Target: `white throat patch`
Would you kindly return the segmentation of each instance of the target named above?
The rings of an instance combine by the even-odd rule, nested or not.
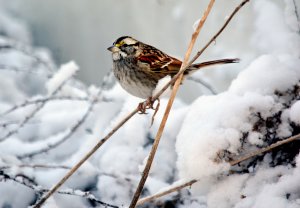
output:
[[[112,56],[113,60],[116,61],[120,60],[122,56],[122,58],[128,57],[127,56],[127,54],[122,51],[119,51],[112,54]]]

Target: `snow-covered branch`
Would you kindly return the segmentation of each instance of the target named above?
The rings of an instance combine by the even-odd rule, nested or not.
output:
[[[39,185],[33,180],[26,176],[21,174],[15,175],[17,176],[12,176],[2,171],[0,171],[0,182],[8,180],[10,180],[27,187],[34,191],[38,196],[40,196],[44,193],[49,191],[49,190],[44,188]],[[102,201],[96,198],[92,193],[88,192],[81,191],[81,190],[66,189],[57,192],[58,194],[75,196],[82,197],[93,202],[105,207],[119,208],[117,207],[119,206],[112,205],[108,203]]]

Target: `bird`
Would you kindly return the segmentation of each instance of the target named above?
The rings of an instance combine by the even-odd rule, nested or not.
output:
[[[129,93],[134,96],[145,99],[151,98],[158,83],[161,79],[168,75],[172,77],[178,73],[183,62],[173,57],[154,47],[137,40],[129,36],[121,36],[113,43],[114,44],[106,49],[112,53],[113,67],[113,73],[122,88]],[[218,64],[238,63],[239,59],[218,59],[220,60],[209,61],[201,63],[193,64],[189,67],[188,67],[184,73],[184,78],[201,68]]]

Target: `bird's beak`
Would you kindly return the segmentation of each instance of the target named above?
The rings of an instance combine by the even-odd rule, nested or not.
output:
[[[116,52],[120,50],[118,47],[114,46],[111,46],[106,49],[112,52]]]

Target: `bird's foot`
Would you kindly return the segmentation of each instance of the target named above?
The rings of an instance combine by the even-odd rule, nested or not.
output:
[[[153,109],[154,111],[154,113],[152,117],[151,125],[151,127],[154,121],[155,116],[159,109],[160,103],[160,99],[158,98],[154,100],[152,99],[154,98],[150,97],[145,101],[140,103],[139,102],[138,109],[139,114],[147,114],[146,111],[148,109]],[[155,101],[157,101],[157,105],[155,107],[154,105]]]
[[[138,108],[139,114],[147,114],[146,111],[148,109],[154,109],[155,111],[156,107],[155,109],[154,107],[155,100],[152,99],[152,97],[149,97],[146,101],[139,103]],[[158,98],[157,100],[159,100]]]

